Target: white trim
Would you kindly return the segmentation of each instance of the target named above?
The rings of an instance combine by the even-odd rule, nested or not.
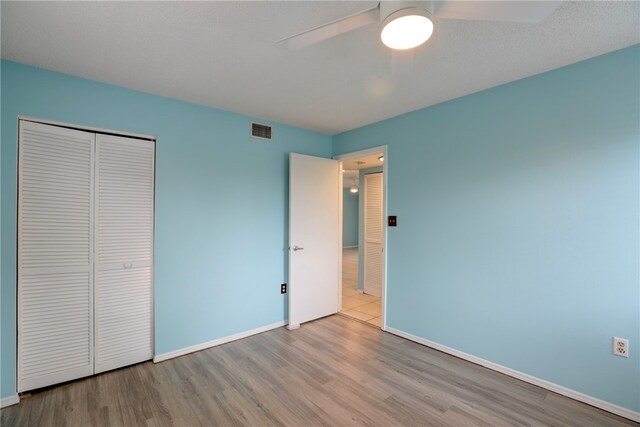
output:
[[[281,327],[288,323],[285,321],[280,321],[275,323],[257,328],[247,331],[238,333],[203,343],[165,353],[157,355],[153,358],[153,362],[157,363],[184,355],[194,352],[199,351],[230,342],[251,336],[257,334]]]
[[[8,406],[14,405],[19,403],[20,399],[18,395],[16,394],[11,396],[10,396],[0,399],[0,408],[4,408]]]
[[[338,160],[342,160],[351,159],[359,157],[364,157],[369,155],[378,154],[386,151],[387,147],[385,144],[381,146],[373,147],[353,152],[341,154],[339,155],[333,156],[333,159]],[[386,161],[386,156],[385,159]],[[384,166],[384,161],[383,164]]]
[[[337,279],[338,283],[338,292],[336,296],[337,302],[337,313],[341,312],[343,308],[342,303],[343,281],[343,248],[344,250],[343,231],[344,223],[343,225],[344,213],[344,195],[343,190],[339,193],[338,202],[338,233],[339,245],[342,249],[339,251],[338,262],[338,275]],[[339,161],[339,169],[338,176],[339,180],[338,184],[342,190],[344,187],[342,168],[343,168],[343,162]],[[288,329],[291,330],[295,329],[289,325]]]
[[[65,122],[36,118],[28,116],[19,115],[17,120],[21,120],[62,127],[97,133],[108,134],[112,134],[122,136],[157,141],[155,136],[122,131],[88,126],[74,124]]]
[[[387,327],[383,330],[390,333],[426,346],[482,366],[492,370],[540,387],[581,402],[634,421],[640,422],[640,413],[605,401],[562,386],[501,365],[437,343],[402,331],[391,327]]]

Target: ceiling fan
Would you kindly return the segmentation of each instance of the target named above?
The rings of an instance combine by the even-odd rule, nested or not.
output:
[[[382,22],[381,39],[384,44],[393,49],[410,49],[420,45],[429,39],[433,31],[432,18],[447,19],[516,22],[535,23],[541,21],[558,7],[561,1],[488,1],[478,0],[472,1],[434,0],[432,1],[381,1],[375,6],[285,38],[275,42],[289,49],[298,49],[339,35],[367,25]]]

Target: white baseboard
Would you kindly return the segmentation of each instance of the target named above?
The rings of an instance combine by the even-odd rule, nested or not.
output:
[[[437,350],[441,351],[487,368],[565,396],[634,421],[640,422],[640,413],[602,400],[545,380],[518,371],[457,350],[394,328],[386,327],[385,331]]]
[[[357,289],[357,293],[362,294],[364,294],[364,291],[361,289]]]
[[[3,408],[9,406],[14,405],[19,403],[19,397],[16,393],[15,395],[6,397],[1,399],[0,400],[0,408]]]
[[[206,349],[233,341],[281,327],[286,325],[287,321],[280,321],[275,323],[247,331],[231,335],[207,342],[188,347],[157,355],[153,358],[153,362],[157,363],[194,352]]]

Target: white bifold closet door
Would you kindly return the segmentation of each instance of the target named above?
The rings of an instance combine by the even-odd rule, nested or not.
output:
[[[93,165],[95,134],[30,122],[20,121],[19,163],[18,244],[18,391],[20,392],[93,374],[93,224],[94,174]]]
[[[154,143],[150,141],[98,134],[96,138],[96,152],[95,303],[95,373],[147,360],[153,356],[152,323],[152,274],[154,195]]]
[[[30,390],[151,359],[153,355],[152,271],[153,259],[154,141],[99,134],[21,120],[19,144],[18,243],[18,392]]]
[[[364,220],[364,281],[364,292],[371,295],[377,296],[381,296],[382,281],[383,274],[382,270],[383,252],[383,173],[365,174],[364,209],[365,207]]]

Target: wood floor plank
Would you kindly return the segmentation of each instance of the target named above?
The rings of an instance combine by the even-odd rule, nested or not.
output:
[[[0,410],[1,426],[261,426],[488,426],[640,426],[633,422],[532,385],[384,332],[362,322],[338,315],[311,322],[294,331],[281,328],[157,364],[147,362],[34,392],[22,398],[21,403]]]

